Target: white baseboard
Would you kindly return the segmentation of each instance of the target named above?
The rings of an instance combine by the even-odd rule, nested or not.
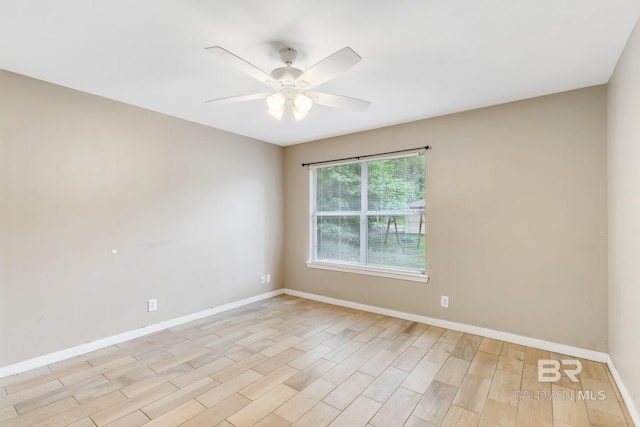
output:
[[[436,326],[508,342],[589,360],[605,363],[609,360],[608,354],[591,350],[543,340],[500,331],[419,315],[373,306],[348,301],[289,289],[285,289],[284,293],[289,295],[365,311]]]
[[[633,421],[636,426],[640,426],[640,411],[637,404],[634,400],[631,394],[625,385],[615,366],[613,361],[609,355],[607,361],[607,365],[617,385],[621,395],[623,399]]]
[[[247,298],[188,315],[154,324],[141,328],[94,341],[10,365],[2,367],[0,367],[0,378],[6,377],[84,354],[156,332],[210,316],[259,301],[283,294],[284,288]]]

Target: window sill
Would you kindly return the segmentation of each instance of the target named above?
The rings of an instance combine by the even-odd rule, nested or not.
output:
[[[307,267],[312,268],[367,275],[418,282],[427,283],[429,279],[428,275],[419,272],[393,269],[378,267],[353,265],[347,264],[333,263],[317,261],[307,261]]]

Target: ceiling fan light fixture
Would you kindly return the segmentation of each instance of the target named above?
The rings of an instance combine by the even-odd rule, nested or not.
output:
[[[281,120],[284,113],[284,108],[278,111],[270,110],[272,109],[267,108],[267,111],[269,115],[273,118],[277,120]]]
[[[311,109],[313,105],[313,101],[308,97],[301,93],[299,93],[294,96],[293,101],[293,107],[300,113],[308,113]]]
[[[295,121],[299,121],[305,119],[309,114],[309,112],[301,112],[294,106],[292,106],[292,110],[293,116]]]
[[[268,111],[283,112],[286,102],[286,98],[283,94],[279,92],[275,92],[266,98],[266,102]]]

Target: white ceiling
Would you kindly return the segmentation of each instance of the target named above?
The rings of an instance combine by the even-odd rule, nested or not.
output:
[[[319,1],[297,0],[0,0],[0,68],[279,145],[293,144],[604,83],[608,81],[626,41],[640,15],[640,0],[331,0]],[[204,47],[219,45],[268,72],[281,65],[277,50],[289,45],[300,52],[295,65],[304,70],[342,47],[349,46],[363,58],[361,62],[317,89],[372,101],[367,112],[355,112],[315,106],[305,121],[285,120],[278,122],[267,115],[262,100],[219,106],[204,103],[208,99],[266,91],[266,86],[206,53]]]

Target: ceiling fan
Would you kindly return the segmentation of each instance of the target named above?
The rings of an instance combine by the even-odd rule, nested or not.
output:
[[[346,47],[330,55],[305,71],[292,66],[297,56],[297,51],[292,48],[284,48],[279,51],[280,57],[285,66],[274,69],[271,73],[267,73],[241,58],[219,46],[214,46],[205,49],[211,54],[271,87],[272,91],[268,92],[214,99],[205,102],[219,104],[232,103],[260,99],[265,99],[268,114],[275,119],[281,120],[286,110],[290,109],[296,122],[306,118],[314,104],[335,108],[363,111],[369,107],[370,102],[345,96],[320,92],[310,90],[330,80],[340,73],[350,68],[360,61],[361,57],[350,48]]]

